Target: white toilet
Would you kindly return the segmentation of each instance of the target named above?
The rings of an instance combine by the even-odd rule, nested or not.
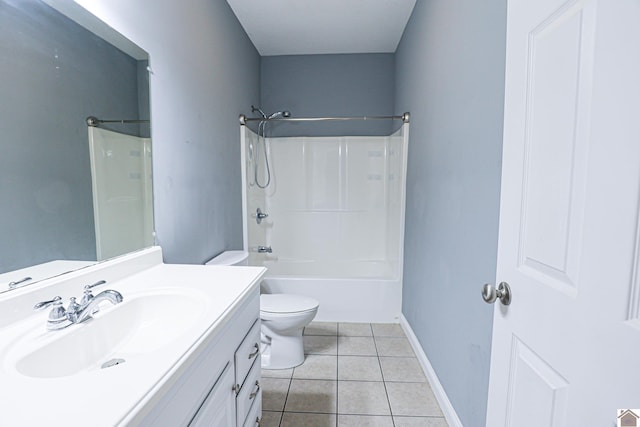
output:
[[[309,324],[317,314],[319,303],[316,299],[303,296],[290,294],[261,294],[260,299],[261,337],[262,367],[268,369],[285,369],[297,366],[304,362],[303,338],[303,328]]]
[[[206,265],[216,265],[239,266],[248,266],[248,252],[240,250],[235,250],[231,251],[226,251],[211,259],[204,264]]]
[[[319,302],[315,299],[303,296],[290,294],[261,294],[260,299],[261,339],[261,366],[266,369],[285,369],[297,366],[304,362],[303,338],[302,333],[304,328],[313,320],[317,313]],[[208,261],[205,265],[248,265],[248,253],[244,251],[227,251]]]

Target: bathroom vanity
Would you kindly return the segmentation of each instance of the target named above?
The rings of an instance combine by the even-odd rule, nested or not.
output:
[[[266,270],[261,267],[222,267],[163,264],[161,250],[155,247],[130,254],[0,295],[0,425],[22,426],[82,424],[96,426],[202,426],[241,427],[258,425],[261,415],[260,362],[259,283]],[[34,304],[61,296],[65,307],[70,297],[82,298],[83,286],[105,280],[95,291],[116,290],[122,295],[123,301],[114,305],[107,301],[100,304],[100,310],[87,321],[51,331],[46,328],[49,309],[33,311]]]

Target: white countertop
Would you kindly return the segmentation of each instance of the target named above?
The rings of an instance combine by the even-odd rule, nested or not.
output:
[[[120,425],[133,414],[142,409],[152,396],[174,372],[202,342],[217,332],[225,322],[225,315],[257,288],[265,269],[260,267],[224,267],[159,264],[116,281],[111,281],[99,290],[112,289],[119,291],[125,299],[120,305],[152,290],[161,293],[172,288],[184,287],[196,295],[201,295],[202,313],[197,322],[184,331],[178,338],[148,354],[125,357],[126,363],[107,369],[88,369],[72,375],[52,378],[40,378],[23,375],[15,369],[15,344],[25,340],[39,345],[58,338],[56,334],[72,333],[73,328],[86,328],[93,320],[58,331],[46,331],[45,327],[48,311],[38,312],[0,328],[0,426],[65,426],[70,425],[111,426]],[[96,322],[100,316],[118,308],[114,305],[96,314]],[[81,287],[76,296],[81,297]],[[101,268],[97,266],[86,269]],[[10,300],[1,303],[9,304]]]

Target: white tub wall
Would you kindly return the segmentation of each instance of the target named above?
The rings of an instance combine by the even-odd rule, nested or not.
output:
[[[342,140],[340,161],[344,165],[345,173],[345,181],[341,184],[344,189],[343,207],[346,212],[341,217],[341,228],[337,236],[342,239],[343,253],[341,259],[351,259],[355,261],[388,261],[386,255],[386,248],[388,244],[386,233],[389,196],[389,190],[386,179],[388,165],[385,158],[388,142],[388,137],[347,137]]]
[[[273,260],[265,260],[262,265],[268,268],[270,276],[285,277],[333,278],[350,279],[373,279],[396,280],[398,276],[390,263],[383,261],[336,261],[332,262],[326,261],[322,263],[306,260],[289,260],[275,259]]]
[[[270,144],[272,155],[272,184],[268,190],[266,204],[272,217],[273,227],[267,231],[269,242],[280,260],[312,260],[319,262],[342,260],[366,261],[387,261],[387,239],[389,191],[387,176],[388,163],[384,157],[389,137],[315,137],[311,138],[272,138]]]
[[[387,216],[387,237],[388,241],[387,250],[387,258],[392,269],[396,272],[402,282],[404,238],[405,203],[406,187],[406,170],[409,124],[405,123],[401,128],[389,137],[388,156],[389,170],[387,178],[390,191],[389,202],[387,206],[388,211]]]
[[[387,148],[388,172],[385,176],[390,194],[387,206],[387,212],[386,216],[387,222],[385,230],[388,243],[386,247],[386,258],[390,260],[391,268],[397,273],[399,272],[398,268],[399,264],[398,259],[398,254],[400,238],[399,227],[398,227],[400,215],[399,200],[400,187],[398,188],[400,166],[396,163],[401,150],[401,144],[398,144],[397,137],[393,136],[389,138],[389,143]]]
[[[398,323],[401,312],[401,283],[397,280],[369,279],[350,279],[274,277],[265,277],[261,285],[261,291],[268,293],[283,293],[300,294],[314,298],[319,301],[319,309],[314,321],[381,323]]]

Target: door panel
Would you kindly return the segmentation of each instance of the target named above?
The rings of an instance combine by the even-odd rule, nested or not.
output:
[[[519,418],[526,418],[530,425],[545,426],[564,426],[567,409],[568,382],[539,356],[521,341],[514,337],[512,344],[512,352],[507,409],[507,415],[510,425],[520,425]],[[530,405],[532,401],[536,402],[536,406]]]
[[[570,293],[576,285],[576,275],[578,267],[585,180],[586,152],[584,144],[578,144],[585,134],[584,128],[588,126],[587,100],[590,85],[582,80],[588,78],[591,65],[590,54],[581,54],[593,43],[591,35],[593,31],[592,4],[580,4],[587,7],[570,7],[558,12],[531,31],[528,38],[528,51],[526,75],[527,85],[525,100],[524,142],[525,146],[521,229],[520,264],[542,280]]]

